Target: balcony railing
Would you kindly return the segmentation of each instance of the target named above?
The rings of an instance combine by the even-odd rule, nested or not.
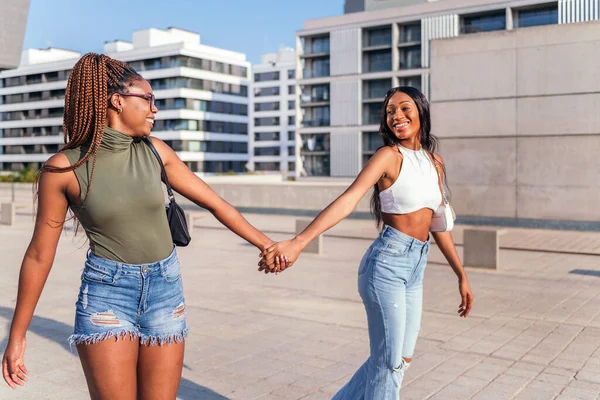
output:
[[[305,69],[304,68],[303,74],[303,78],[311,78],[328,77],[330,74],[330,68],[328,67],[321,67],[323,68]]]
[[[319,119],[315,119],[303,120],[302,123],[303,127],[315,127],[326,126],[330,125],[330,119],[320,118]]]

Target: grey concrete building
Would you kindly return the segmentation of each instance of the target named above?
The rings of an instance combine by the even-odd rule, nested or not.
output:
[[[30,4],[30,0],[0,0],[0,70],[15,68],[19,65],[24,38]]]
[[[598,2],[589,0],[562,0],[558,1],[538,0],[442,0],[438,1],[388,0],[347,0],[344,15],[305,21],[303,29],[297,32],[297,61],[299,102],[297,126],[301,141],[299,158],[302,162],[298,169],[307,176],[354,177],[381,143],[377,133],[383,97],[389,87],[402,85],[415,86],[429,96],[431,83],[443,79],[433,72],[429,45],[435,40],[463,36],[467,37],[478,32],[517,30],[534,26],[563,24],[598,19]],[[476,90],[473,84],[467,84],[465,90]],[[479,70],[479,65],[470,64],[470,70]],[[492,72],[503,67],[494,64]]]
[[[593,22],[530,28],[468,36],[432,42],[431,49],[431,94],[433,131],[441,138],[441,152],[446,162],[456,212],[466,220],[486,220],[491,223],[515,223],[536,224],[541,221],[546,226],[600,229],[600,110],[600,54],[600,22]]]

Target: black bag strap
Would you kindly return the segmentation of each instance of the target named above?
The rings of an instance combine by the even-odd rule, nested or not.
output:
[[[151,141],[147,136],[141,139],[147,145],[148,145],[158,161],[159,165],[160,165],[162,178],[166,186],[169,199],[170,202],[174,202],[175,200],[172,189],[168,180],[166,172],[162,161],[160,156]]]

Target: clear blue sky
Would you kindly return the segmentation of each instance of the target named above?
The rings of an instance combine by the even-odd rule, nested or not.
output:
[[[252,63],[258,63],[262,53],[275,51],[282,45],[293,47],[295,43],[295,32],[301,28],[305,20],[343,14],[344,0],[144,0],[32,0],[25,39],[24,48],[45,48],[50,46],[83,52],[102,52],[104,42],[118,39],[130,41],[132,31],[153,27],[163,29],[172,26],[200,33],[203,44],[245,53]]]

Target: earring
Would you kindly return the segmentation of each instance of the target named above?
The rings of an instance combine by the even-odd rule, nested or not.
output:
[[[123,108],[118,108],[117,111],[119,115],[123,110],[121,109]]]

